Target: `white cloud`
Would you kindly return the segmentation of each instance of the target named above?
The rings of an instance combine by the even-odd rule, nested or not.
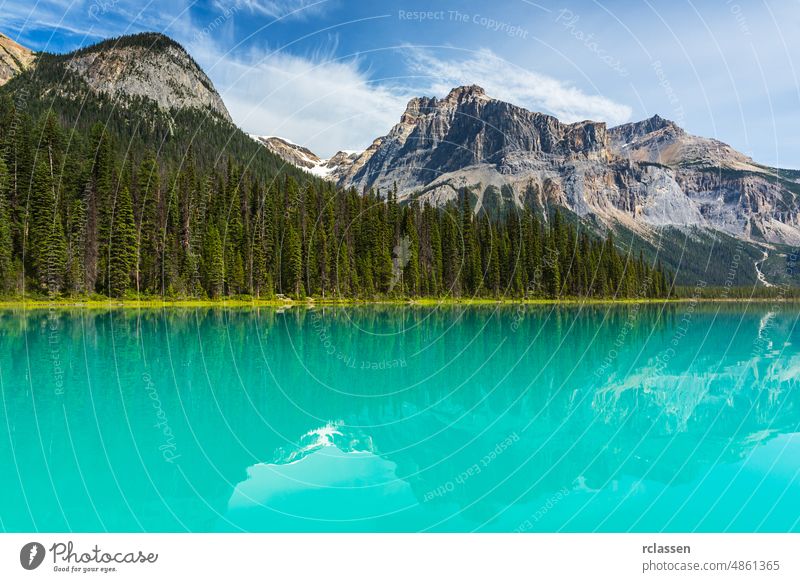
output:
[[[534,111],[539,111],[553,115],[565,122],[574,122],[588,119],[607,122],[612,126],[628,121],[632,112],[630,107],[599,95],[590,95],[564,82],[518,66],[503,59],[488,49],[481,49],[453,59],[442,59],[426,50],[409,47],[407,51],[408,66],[414,74],[422,75],[428,84],[427,90],[432,94],[439,96],[445,95],[452,87],[467,84],[477,84],[483,87],[489,96],[516,104]]]
[[[244,56],[226,56],[221,59],[211,46],[194,46],[188,49],[207,67],[206,71],[214,81],[235,121],[248,133],[282,136],[307,147],[321,156],[329,156],[341,149],[363,150],[377,137],[386,133],[399,119],[411,94],[405,89],[374,82],[355,60],[337,60],[324,56],[303,57],[279,51],[254,53]]]

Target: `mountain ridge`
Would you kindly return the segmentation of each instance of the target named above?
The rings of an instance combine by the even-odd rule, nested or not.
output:
[[[793,246],[800,245],[800,172],[766,167],[719,140],[692,135],[672,121],[658,116],[609,128],[603,123],[589,120],[566,124],[556,118],[492,98],[477,84],[453,88],[445,97],[412,97],[398,123],[361,153],[351,157],[325,177],[343,188],[386,193],[396,190],[397,200],[439,206],[458,202],[463,192],[469,192],[475,213],[533,206],[547,219],[549,209],[559,207],[574,214],[577,219],[598,232],[614,231],[652,258],[669,256],[668,265],[678,272],[679,280],[687,284],[705,276],[711,255],[720,253],[737,265],[734,279],[739,283],[770,285],[789,280],[797,283],[796,272],[787,264]],[[686,246],[695,259],[685,263]],[[735,257],[740,255],[747,259],[742,267]],[[678,249],[673,241],[684,241]]]
[[[53,79],[50,93],[79,100],[85,95],[87,89],[99,95],[108,95],[118,106],[127,107],[133,100],[142,99],[153,102],[163,112],[192,108],[218,116],[228,122],[234,122],[210,79],[182,45],[164,34],[153,32],[145,32],[102,40],[97,43],[65,53],[37,53],[29,58],[26,66],[19,66],[12,71],[6,66],[7,74],[3,74],[2,50],[0,53],[0,86],[27,71]],[[0,34],[0,49],[6,50],[3,44],[10,40]]]
[[[462,187],[478,191],[477,209],[483,207],[481,191],[489,187],[511,189],[506,201],[519,205],[532,200],[542,204],[560,204],[581,216],[594,216],[608,228],[618,223],[642,234],[659,226],[694,227],[715,230],[760,243],[800,244],[798,197],[800,186],[796,177],[787,179],[783,174],[792,173],[763,166],[718,140],[693,136],[673,122],[657,115],[645,120],[608,128],[605,123],[588,120],[566,125],[554,117],[491,98],[477,84],[453,88],[444,98],[420,97],[411,99],[396,125],[338,172],[337,185],[347,188],[388,190],[396,187],[399,199],[417,199],[438,204],[455,199]]]
[[[277,136],[265,136],[251,135],[250,137],[286,162],[306,171],[317,177],[336,182],[342,177],[342,173],[353,163],[360,153],[344,150],[337,151],[331,158],[325,159],[319,156],[306,147]]]

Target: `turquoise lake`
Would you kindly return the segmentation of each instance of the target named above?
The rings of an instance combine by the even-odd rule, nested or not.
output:
[[[796,532],[800,530],[800,342],[797,304],[681,304],[668,305],[484,307],[361,307],[343,308],[0,311],[0,528],[5,531],[85,532],[339,531],[656,532]]]

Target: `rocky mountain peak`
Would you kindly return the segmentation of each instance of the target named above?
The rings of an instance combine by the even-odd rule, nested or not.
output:
[[[651,131],[653,131],[667,127],[673,127],[681,131],[683,131],[672,121],[664,118],[657,114],[655,114],[650,118],[640,123],[647,124],[652,128]]]
[[[386,135],[376,140],[343,175],[339,184],[363,189],[376,187],[384,190],[396,183],[401,194],[429,183],[442,174],[480,165],[491,166],[501,173],[512,173],[546,158],[570,159],[574,157],[606,159],[606,124],[588,121],[572,124],[564,124],[554,117],[531,111],[487,96],[483,88],[477,85],[466,85],[453,88],[444,98],[420,97],[410,100],[400,122]]]
[[[165,35],[157,33],[140,33],[107,40],[61,56],[69,70],[77,74],[96,92],[117,96],[138,97],[152,100],[165,111],[175,108],[194,108],[212,112],[231,122],[230,116],[221,98],[215,89],[212,82],[183,47]]]
[[[401,117],[400,124],[413,124],[420,118],[430,113],[437,106],[437,99],[429,97],[416,97],[409,100],[409,101],[404,112]]]
[[[453,88],[448,94],[444,100],[448,102],[457,103],[478,99],[489,99],[486,94],[484,89],[477,85],[473,84]]]
[[[674,122],[655,115],[642,121],[620,125],[609,130],[610,147],[615,154],[633,161],[656,163],[672,167],[696,166],[710,168],[724,168],[733,170],[763,173],[765,168],[721,141],[689,134]]]
[[[35,55],[31,50],[21,45],[10,38],[0,33],[0,87],[7,82],[18,73],[30,67],[34,63]]]
[[[612,142],[620,145],[629,144],[636,140],[650,136],[657,133],[662,136],[675,137],[685,134],[684,130],[675,123],[656,114],[656,115],[644,120],[625,124],[612,128],[609,132]]]
[[[411,99],[408,103],[405,111],[401,118],[401,123],[406,124],[412,124],[417,122],[420,118],[433,113],[442,108],[453,109],[476,101],[489,102],[494,100],[487,96],[484,89],[476,84],[454,87],[444,99],[438,99],[434,97],[416,97]]]

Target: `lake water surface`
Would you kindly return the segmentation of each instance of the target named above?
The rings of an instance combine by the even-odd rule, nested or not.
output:
[[[800,342],[797,307],[787,304],[734,305],[685,303],[662,306],[525,307],[399,307],[255,309],[0,311],[0,529],[7,531],[567,531],[571,532],[678,531],[800,531]]]

